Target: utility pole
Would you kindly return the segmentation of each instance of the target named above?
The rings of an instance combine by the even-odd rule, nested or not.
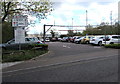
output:
[[[111,25],[112,27],[112,10],[110,14]]]
[[[43,41],[45,44],[45,34],[46,36],[45,27],[45,23],[43,26]]]
[[[55,24],[55,19],[54,21],[54,26]]]
[[[73,17],[72,19],[72,31],[73,29]]]
[[[88,11],[86,9],[86,29],[88,25],[88,16],[87,15]]]

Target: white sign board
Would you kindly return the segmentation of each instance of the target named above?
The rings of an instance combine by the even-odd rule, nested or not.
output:
[[[14,16],[13,17],[12,22],[12,26],[15,27],[24,27],[28,26],[28,16],[26,15],[16,15]]]
[[[15,43],[25,43],[25,30],[22,28],[16,28],[15,33]]]

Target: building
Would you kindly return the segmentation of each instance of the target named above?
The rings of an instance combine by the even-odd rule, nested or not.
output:
[[[120,25],[120,0],[118,3],[118,22]]]

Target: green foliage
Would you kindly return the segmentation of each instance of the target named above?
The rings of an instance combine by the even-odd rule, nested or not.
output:
[[[41,47],[41,49],[48,49],[48,45],[46,44],[33,44],[30,46],[35,47]]]
[[[52,36],[53,39],[55,37],[55,33],[52,29],[51,32],[50,32]]]
[[[2,43],[4,43],[8,41],[9,40],[13,39],[14,37],[14,29],[12,27],[10,22],[3,22],[2,25]]]
[[[20,51],[14,50],[15,51],[11,50],[13,51],[6,51],[6,55],[5,52],[2,56],[2,62],[10,62],[21,61],[28,60],[32,58],[36,57],[48,52],[48,50],[24,50]]]
[[[120,49],[120,44],[108,44],[104,45],[106,48],[115,48]]]
[[[20,2],[10,1],[5,0],[2,2],[0,2],[0,4],[2,7],[2,17],[3,15],[2,21],[6,21],[5,20],[7,16],[11,16],[17,13],[21,14],[26,11],[32,14],[33,16],[33,14],[37,16],[37,18],[42,19],[46,18],[47,13],[49,13],[53,10],[52,7],[52,3],[48,0],[38,0],[33,2],[29,1],[31,2],[24,2],[18,1]]]
[[[71,36],[75,35],[73,34],[75,33],[71,30],[68,30],[68,34],[66,35]]]
[[[87,35],[105,35],[106,34],[107,35],[120,34],[120,25],[115,26],[114,24],[113,26],[107,25],[103,25],[105,26],[101,26],[94,28],[87,28],[87,29],[83,31],[83,35],[89,34]]]
[[[81,32],[78,32],[74,33],[74,36],[81,36],[83,34]]]
[[[67,37],[67,35],[60,35],[60,38]]]

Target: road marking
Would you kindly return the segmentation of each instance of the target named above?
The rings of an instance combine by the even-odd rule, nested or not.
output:
[[[114,56],[118,56],[118,54],[115,54],[113,55],[106,56],[102,57],[104,56],[100,57],[96,57],[84,59],[77,60],[66,62],[58,63],[52,64],[41,66],[33,67],[22,69],[15,70],[3,72],[1,73],[10,73],[24,70],[28,70],[33,69],[45,67],[54,66],[65,64],[74,63],[86,61],[92,61],[96,59],[102,58],[106,58]]]
[[[98,47],[94,46],[94,48],[100,48],[102,47]]]
[[[66,47],[66,45],[63,45],[63,47]]]
[[[71,47],[64,45],[62,46],[65,48],[71,48]]]
[[[70,47],[68,46],[68,48],[72,48]]]

